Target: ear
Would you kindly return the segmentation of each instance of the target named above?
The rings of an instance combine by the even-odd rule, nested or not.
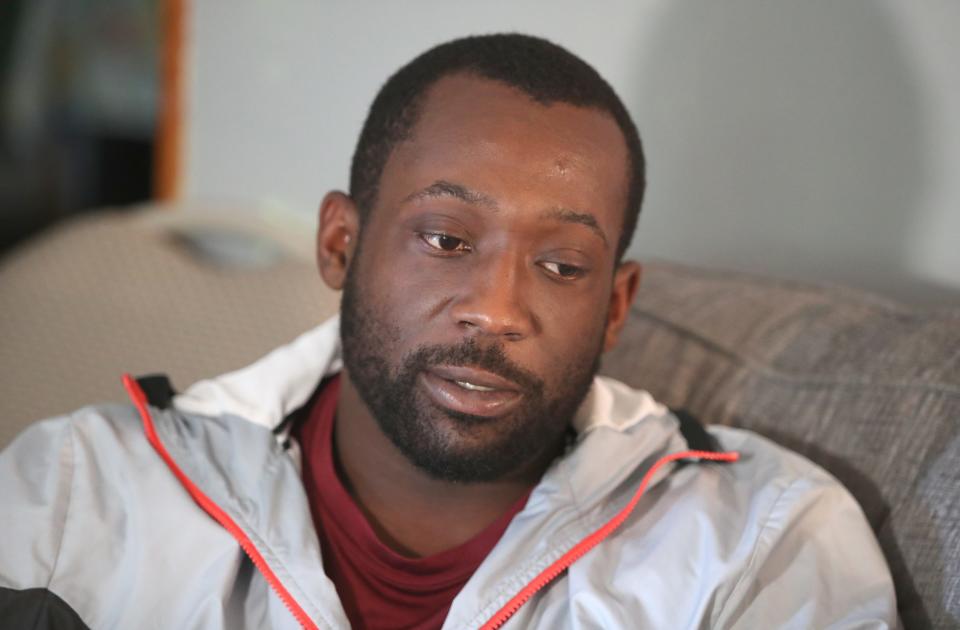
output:
[[[627,320],[629,311],[639,287],[642,274],[642,266],[634,261],[626,261],[621,263],[615,272],[607,318],[607,325],[604,342],[604,352],[611,350],[616,344],[622,329]]]
[[[359,216],[357,208],[351,198],[343,192],[333,191],[326,194],[319,207],[319,221],[316,245],[316,255],[318,270],[325,283],[331,288],[337,290],[342,289],[359,235]]]

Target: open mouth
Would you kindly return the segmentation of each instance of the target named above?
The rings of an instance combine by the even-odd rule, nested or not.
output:
[[[494,388],[481,385],[473,383],[467,381],[457,380],[452,381],[467,390],[474,391],[498,391]]]
[[[518,404],[523,396],[520,387],[515,383],[500,376],[482,369],[456,366],[435,366],[421,373],[420,380],[430,398],[439,406],[445,409],[463,414],[484,417],[494,417],[506,414]]]

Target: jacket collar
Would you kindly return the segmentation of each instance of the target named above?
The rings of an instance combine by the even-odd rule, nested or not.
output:
[[[256,425],[271,430],[306,403],[321,379],[342,369],[339,339],[339,319],[335,317],[245,368],[195,384],[173,399],[173,407],[182,414],[200,416],[209,420],[197,424],[161,421],[179,414],[164,413],[157,427],[186,471],[218,505],[224,506],[252,536],[265,542],[265,548],[295,579],[306,602],[313,592],[342,618],[332,583],[317,569],[322,563],[306,502],[292,480],[298,478],[277,454],[284,452],[261,438],[269,432],[255,430]],[[622,508],[648,470],[661,457],[686,447],[675,417],[649,395],[606,377],[596,377],[573,422],[579,437],[567,453],[553,462],[497,545],[455,599],[444,627],[476,627],[498,609],[517,589],[611,519]],[[280,504],[279,496],[287,499],[284,518],[277,518],[275,510],[258,510],[257,506]],[[650,488],[660,482],[669,472],[663,468],[650,478]],[[203,436],[210,431],[218,431],[221,437],[215,441]]]
[[[324,377],[337,373],[342,367],[339,338],[339,316],[335,316],[287,344],[279,347],[252,364],[241,369],[195,383],[173,399],[173,406],[182,412],[208,416],[232,415],[271,429],[275,428],[291,413],[302,407]]]

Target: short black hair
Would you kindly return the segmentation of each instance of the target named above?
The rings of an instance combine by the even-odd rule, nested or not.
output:
[[[441,44],[425,52],[401,68],[387,80],[373,101],[358,141],[352,161],[350,177],[350,195],[359,210],[362,220],[376,203],[381,175],[389,156],[398,143],[408,138],[417,120],[424,95],[430,87],[440,79],[455,74],[466,74],[501,82],[522,91],[538,104],[547,105],[557,102],[597,109],[610,115],[621,130],[628,150],[628,194],[617,252],[618,261],[628,247],[635,229],[645,188],[645,162],[638,132],[629,114],[614,90],[589,64],[560,46],[539,37],[510,33],[465,37]]]

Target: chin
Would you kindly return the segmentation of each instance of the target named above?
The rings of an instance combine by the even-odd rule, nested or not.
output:
[[[444,410],[429,404],[417,405],[419,412],[412,424],[399,431],[395,427],[387,431],[394,443],[412,464],[435,479],[461,483],[476,483],[500,480],[530,465],[542,453],[544,436],[530,430],[532,428],[518,413],[494,417],[477,416]]]

